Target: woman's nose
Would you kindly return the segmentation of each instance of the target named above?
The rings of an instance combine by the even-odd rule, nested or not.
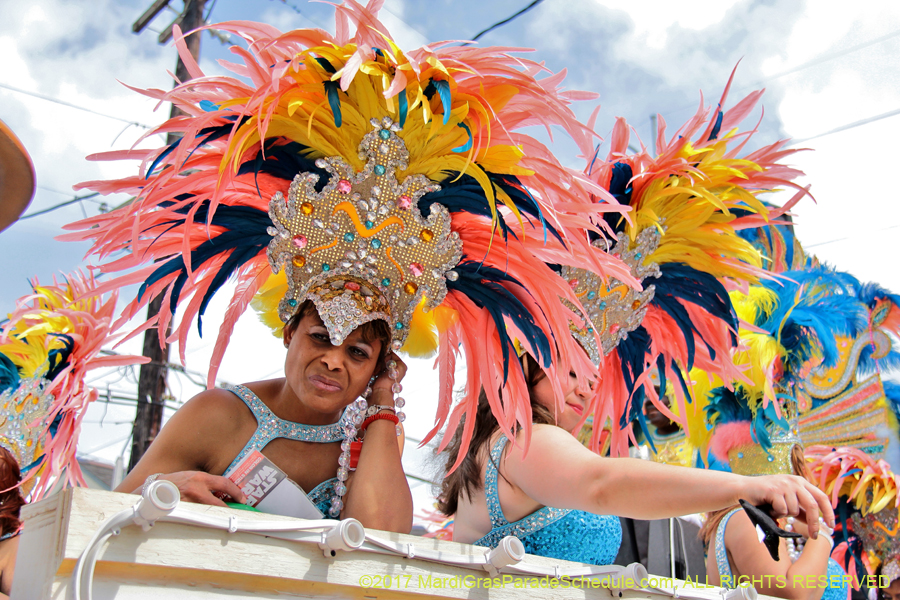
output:
[[[330,370],[336,370],[341,368],[343,364],[343,349],[339,346],[331,346],[322,353],[321,360],[326,367]]]

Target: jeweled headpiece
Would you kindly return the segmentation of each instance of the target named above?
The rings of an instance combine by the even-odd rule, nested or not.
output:
[[[628,154],[630,129],[620,118],[611,134],[609,154],[604,162],[591,152],[586,174],[605,190],[595,198],[613,199],[632,208],[627,217],[604,215],[607,232],[594,243],[616,245],[610,252],[621,256],[644,287],[642,292],[629,291],[614,282],[563,270],[563,276],[573,284],[592,321],[573,324],[574,334],[600,365],[601,375],[593,403],[595,411],[605,402],[616,406],[596,412],[591,446],[596,450],[601,444],[599,429],[611,423],[613,455],[627,453],[629,436],[619,434],[636,421],[647,431],[642,410],[645,394],[667,415],[650,381],[649,372],[655,370],[662,388],[672,381],[672,412],[683,429],[705,429],[702,411],[688,401],[692,394],[688,372],[695,367],[729,380],[740,377],[739,370],[728,360],[737,342],[738,323],[727,291],[729,287],[744,288],[765,276],[759,252],[738,234],[742,229],[770,222],[797,201],[804,192],[777,210],[762,203],[756,196],[790,182],[799,172],[779,163],[786,155],[781,141],[739,158],[738,153],[752,132],[739,133],[736,126],[747,116],[761,94],[756,92],[724,111],[729,83],[716,108],[702,106],[685,125],[667,139],[664,122],[655,133],[660,152]],[[592,344],[590,328],[599,336],[601,349]]]
[[[638,280],[644,282],[643,290],[637,290],[615,278],[605,279],[590,271],[571,267],[562,267],[560,274],[570,285],[586,311],[587,321],[580,325],[573,322],[569,326],[574,336],[586,350],[594,363],[599,365],[603,355],[608,355],[624,339],[642,323],[648,307],[655,294],[655,285],[645,281],[661,275],[657,264],[644,262],[658,247],[661,232],[653,226],[640,231],[633,245],[625,233],[619,233],[617,242],[610,251],[615,257],[620,258],[629,266],[632,275]],[[579,311],[570,301],[563,302],[574,311]],[[592,243],[598,248],[602,247],[602,242],[598,240]],[[595,332],[599,335],[600,345],[598,349]]]
[[[317,165],[331,173],[331,179],[319,193],[314,189],[318,174],[302,173],[293,179],[287,200],[279,191],[270,203],[269,214],[275,228],[267,252],[274,274],[286,268],[288,292],[279,304],[279,317],[286,322],[303,300],[312,299],[331,336],[332,343],[338,345],[359,325],[378,318],[390,323],[398,350],[406,340],[413,311],[419,308],[429,313],[444,300],[447,292],[446,279],[459,277],[452,269],[459,263],[463,251],[459,235],[451,230],[451,219],[446,206],[431,203],[427,219],[418,208],[421,196],[441,188],[422,175],[412,175],[398,183],[395,172],[408,169],[409,154],[397,124],[387,117],[380,121],[372,119],[373,130],[363,138],[359,153],[367,160],[362,173],[338,157],[318,160]]]
[[[144,282],[137,299],[124,309],[128,319],[156,294],[166,297],[157,324],[162,329],[178,314],[168,341],[178,340],[183,355],[189,326],[201,318],[211,298],[229,277],[237,283],[215,346],[207,380],[212,384],[235,321],[250,303],[277,332],[303,300],[313,300],[335,343],[361,323],[384,318],[393,328],[393,346],[417,357],[439,353],[441,395],[436,430],[448,420],[451,428],[476,405],[483,386],[504,430],[527,426],[522,370],[512,360],[516,337],[548,369],[558,361],[565,370],[579,349],[565,331],[571,311],[558,302],[561,296],[578,305],[571,289],[546,264],[567,264],[634,284],[625,264],[589,244],[584,232],[597,208],[587,199],[603,190],[588,178],[564,168],[540,142],[521,131],[532,124],[561,126],[586,154],[591,151],[593,134],[574,117],[557,75],[548,74],[543,64],[512,56],[508,49],[430,45],[410,52],[401,51],[372,10],[355,2],[336,5],[336,35],[317,29],[282,33],[266,25],[226,22],[215,27],[243,37],[248,47],[237,51],[245,63],[234,71],[251,80],[205,76],[186,52],[181,52],[195,79],[168,92],[144,92],[177,105],[187,114],[161,126],[182,136],[168,147],[128,154],[143,159],[141,176],[85,185],[103,192],[129,192],[137,199],[118,210],[68,226],[78,231],[65,239],[93,240],[92,252],[104,258],[115,252],[123,257],[99,267],[119,275],[105,284],[109,289],[135,281]],[[460,352],[471,366],[466,396],[451,415],[454,365]],[[591,367],[586,360],[572,368],[586,377]]]

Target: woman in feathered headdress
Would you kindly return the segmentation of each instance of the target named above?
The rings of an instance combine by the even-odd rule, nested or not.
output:
[[[833,291],[840,286],[840,275],[824,268],[782,272],[784,279],[750,287],[747,293],[733,292],[732,297],[742,324],[741,334],[742,346],[736,361],[746,366],[745,381],[735,382],[731,390],[714,378],[696,373],[700,386],[710,390],[698,399],[707,413],[711,430],[711,440],[695,434],[697,445],[705,451],[707,444],[717,459],[729,465],[733,472],[751,475],[791,473],[808,477],[798,421],[798,399],[803,393],[803,384],[812,369],[820,365],[833,366],[838,359],[836,337],[856,334],[865,327],[865,312],[853,296]],[[846,598],[848,590],[841,567],[829,558],[833,544],[826,535],[804,543],[798,534],[809,538],[805,524],[789,520],[781,526],[793,534],[787,540],[771,537],[765,546],[751,542],[757,539],[753,522],[736,507],[709,514],[700,535],[710,547],[707,567],[711,581],[733,587],[740,577],[773,576],[756,587],[760,592],[781,597]],[[837,578],[837,585],[817,583],[824,576]],[[815,584],[795,584],[811,577]],[[788,554],[789,561],[778,561],[778,556]]]
[[[438,356],[441,384],[436,430],[474,410],[480,388],[488,389],[492,411],[506,432],[531,423],[523,375],[512,340],[518,338],[549,372],[573,370],[586,380],[594,371],[570,337],[553,334],[566,328],[570,312],[557,298],[577,299],[545,264],[551,262],[583,266],[634,283],[625,266],[570,232],[589,227],[603,209],[583,201],[596,187],[589,179],[563,168],[541,144],[518,130],[528,125],[561,125],[581,146],[590,147],[590,132],[576,121],[567,105],[581,96],[558,90],[562,77],[503,48],[426,47],[404,54],[374,14],[381,2],[364,7],[351,0],[337,6],[336,36],[317,30],[278,31],[265,25],[238,23],[216,25],[245,39],[249,48],[233,50],[244,62],[230,68],[250,82],[228,77],[205,77],[178,43],[194,79],[168,93],[148,91],[148,95],[176,103],[188,116],[173,118],[156,130],[182,134],[179,142],[157,150],[114,153],[105,157],[142,159],[142,174],[118,181],[87,184],[92,190],[133,193],[135,200],[119,210],[71,225],[69,239],[91,239],[99,257],[122,251],[124,256],[101,265],[101,271],[122,273],[100,290],[140,282],[143,287],[122,318],[131,318],[152,296],[164,295],[162,313],[146,324],[163,331],[176,319],[168,342],[178,340],[182,349],[194,317],[199,323],[211,297],[232,276],[237,287],[219,332],[209,376],[212,383],[234,323],[252,301],[288,347],[285,378],[203,393],[186,404],[172,419],[120,489],[131,491],[158,473],[178,482],[187,497],[215,503],[210,490],[242,495],[221,476],[252,449],[263,449],[331,515],[354,515],[371,527],[409,529],[409,495],[376,493],[406,487],[392,426],[403,418],[400,390],[403,365],[391,352]],[[456,411],[450,412],[456,357],[462,352],[467,360],[467,394]],[[364,429],[366,436],[353,477],[352,440]],[[303,446],[293,440],[334,442]]]
[[[583,306],[564,300],[573,312],[572,336],[580,343],[581,353],[601,365],[602,379],[593,390],[573,371],[559,380],[543,371],[527,351],[523,356],[534,429],[529,440],[525,431],[512,438],[492,417],[487,392],[483,393],[477,412],[466,414],[465,425],[474,422],[475,434],[467,450],[462,426],[443,440],[447,451],[440,509],[454,516],[454,540],[493,547],[506,535],[517,535],[530,553],[596,564],[609,564],[615,559],[621,535],[618,515],[649,519],[685,514],[736,502],[737,498],[797,507],[800,501],[811,515],[818,513],[814,502],[825,497],[807,482],[785,476],[764,482],[727,474],[700,472],[627,459],[604,459],[582,447],[570,433],[580,427],[590,412],[601,425],[610,418],[616,435],[633,393],[647,382],[649,366],[659,366],[663,384],[695,362],[731,375],[725,358],[733,346],[736,323],[725,288],[715,277],[746,279],[762,274],[757,254],[733,229],[753,219],[738,219],[728,211],[737,206],[758,205],[753,194],[771,187],[784,170],[776,164],[777,146],[759,154],[758,162],[737,159],[724,151],[728,141],[713,143],[715,135],[705,130],[695,150],[689,140],[700,128],[708,113],[702,109],[697,118],[675,137],[661,159],[663,166],[649,168],[646,177],[626,175],[610,184],[609,177],[596,177],[604,192],[595,201],[610,197],[632,206],[631,223],[640,223],[640,229],[611,220],[610,235],[617,241],[595,238],[592,245],[622,259],[645,288],[641,291],[589,269],[561,266],[562,280],[573,290]],[[554,404],[553,386],[563,385],[566,406]],[[671,218],[670,227],[659,222],[663,216]],[[654,297],[653,277],[661,277]],[[595,432],[594,447],[599,446],[600,428]],[[749,256],[751,265],[738,262]]]

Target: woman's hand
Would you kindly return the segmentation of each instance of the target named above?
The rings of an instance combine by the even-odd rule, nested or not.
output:
[[[184,471],[161,475],[157,480],[164,479],[173,483],[178,487],[182,500],[195,503],[226,507],[227,505],[221,498],[230,498],[236,502],[244,503],[247,499],[239,487],[231,480],[223,476],[218,476],[199,471]]]
[[[754,505],[770,504],[774,510],[773,518],[779,518],[789,516],[799,517],[800,522],[804,520],[811,539],[816,539],[818,535],[820,512],[829,528],[834,528],[834,514],[828,497],[820,490],[804,478],[792,475],[769,475],[771,476],[747,477],[741,497]]]
[[[407,366],[395,353],[391,352],[385,357],[385,368],[371,385],[372,393],[367,400],[369,405],[393,406],[395,393],[392,390],[392,385],[400,383],[407,371]],[[395,363],[393,368],[396,372],[396,379],[390,377],[392,369],[390,367],[391,362]]]

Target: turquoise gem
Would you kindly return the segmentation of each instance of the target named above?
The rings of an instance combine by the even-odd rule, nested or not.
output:
[[[739,452],[738,454],[738,458],[742,459],[744,456],[742,452]]]
[[[607,303],[604,301],[599,304],[599,308],[602,310],[603,310],[607,307]]]
[[[297,304],[297,300],[292,298],[288,300],[288,305],[292,307],[295,307]]]
[[[353,241],[355,237],[353,233],[349,232],[346,232],[343,237],[346,242],[351,242]]]
[[[382,165],[377,165],[374,167],[374,171],[376,175],[384,175],[386,171],[386,168]]]
[[[596,292],[594,291],[589,291],[587,295],[588,299],[594,299],[596,296]]]
[[[390,285],[391,281],[389,278],[383,278],[381,282],[382,286],[387,287]]]
[[[375,238],[376,239],[372,239],[370,243],[372,248],[377,249],[381,247],[382,243],[379,239]]]
[[[371,221],[367,220],[366,222],[365,220],[365,225],[366,229],[371,229],[374,225],[375,224]]]
[[[330,265],[326,264],[322,264],[322,271],[326,271],[324,272],[330,271]]]
[[[379,137],[380,135],[381,139],[385,140],[389,139],[391,134],[390,130],[386,129],[381,129],[379,132]]]
[[[768,462],[773,462],[775,460],[773,456],[769,455],[767,458]]]
[[[402,330],[404,326],[403,323],[398,321],[395,325],[395,329],[400,330]]]
[[[640,259],[642,256],[643,255],[639,252],[636,252],[635,255],[636,258]]]

